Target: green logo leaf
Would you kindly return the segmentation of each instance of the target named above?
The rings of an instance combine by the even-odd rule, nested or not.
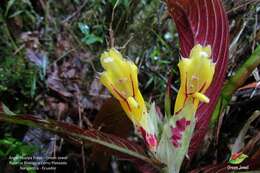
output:
[[[235,165],[242,163],[246,158],[247,158],[249,157],[245,154],[241,153],[235,153],[233,154],[232,154],[228,162],[229,163]]]

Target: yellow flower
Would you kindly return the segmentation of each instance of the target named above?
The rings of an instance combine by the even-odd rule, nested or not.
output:
[[[101,55],[101,63],[105,71],[101,73],[100,80],[103,85],[105,85],[112,94],[120,103],[127,115],[134,124],[148,131],[147,118],[147,111],[144,100],[140,92],[138,85],[138,69],[134,63],[123,58],[120,52],[113,48],[111,49]]]
[[[181,59],[178,65],[180,72],[180,77],[181,83],[179,91],[177,97],[174,110],[175,113],[180,111],[184,106],[185,103],[189,100],[193,101],[193,103],[195,107],[195,109],[197,109],[199,102],[199,101],[207,103],[209,102],[209,98],[205,95],[204,94],[211,83],[213,78],[215,69],[215,65],[212,61],[211,56],[211,46],[202,47],[199,43],[193,47],[193,48],[190,53],[190,57],[188,58],[181,58]]]

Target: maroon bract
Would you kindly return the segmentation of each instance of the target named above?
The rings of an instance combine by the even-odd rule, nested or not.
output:
[[[213,81],[206,94],[210,99],[210,104],[201,104],[196,115],[197,119],[196,130],[192,139],[189,151],[189,155],[192,156],[195,152],[202,141],[207,131],[208,126],[212,113],[214,109],[224,81],[226,71],[228,54],[229,40],[228,20],[220,0],[167,0],[169,11],[175,22],[179,34],[180,48],[180,52],[183,57],[188,57],[191,49],[197,44],[201,44],[202,46],[211,45],[212,49],[212,58],[216,65],[215,73]]]
[[[171,138],[172,142],[172,143],[176,148],[180,146],[180,144],[181,146],[180,141],[182,137],[182,134],[185,130],[190,124],[190,121],[185,119],[186,118],[181,118],[181,119],[176,121],[176,127],[172,128],[172,134],[173,134]]]

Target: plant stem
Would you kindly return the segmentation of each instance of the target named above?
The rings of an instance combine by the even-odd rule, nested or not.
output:
[[[211,123],[211,128],[214,128],[218,121],[220,115],[223,111],[228,105],[232,97],[232,96],[237,89],[242,86],[247,79],[255,68],[260,65],[260,44],[251,55],[245,62],[245,63],[241,65],[241,66],[237,71],[234,76],[231,77],[226,83],[223,88],[217,104],[212,116]]]

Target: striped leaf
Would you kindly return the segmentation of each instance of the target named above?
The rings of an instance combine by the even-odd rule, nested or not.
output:
[[[176,25],[179,34],[180,48],[180,52],[183,57],[188,57],[190,51],[194,46],[196,44],[201,44],[202,46],[211,45],[212,51],[212,58],[216,65],[216,69],[213,81],[210,87],[205,94],[210,98],[210,104],[202,104],[200,105],[196,115],[198,120],[196,125],[196,129],[190,146],[189,153],[191,157],[198,148],[202,141],[207,131],[208,126],[212,113],[214,109],[222,87],[226,72],[228,53],[229,38],[228,21],[224,9],[222,5],[221,0],[168,0],[168,9]]]

